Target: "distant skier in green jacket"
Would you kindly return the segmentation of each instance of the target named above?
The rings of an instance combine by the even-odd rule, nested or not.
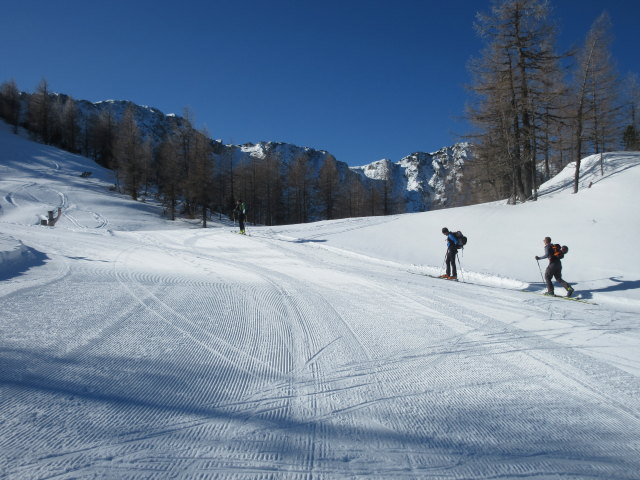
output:
[[[238,200],[236,206],[234,210],[234,217],[238,219],[239,225],[239,234],[246,234],[245,230],[246,210],[246,206],[243,200]]]

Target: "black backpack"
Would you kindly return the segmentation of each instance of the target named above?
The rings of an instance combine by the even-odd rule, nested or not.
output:
[[[551,247],[551,253],[553,258],[556,259],[563,259],[565,254],[567,254],[569,250],[567,246],[562,246],[559,244],[552,244]]]
[[[453,232],[454,237],[455,236],[458,248],[464,248],[464,247],[467,243],[467,237],[463,235],[461,231],[460,231]]]

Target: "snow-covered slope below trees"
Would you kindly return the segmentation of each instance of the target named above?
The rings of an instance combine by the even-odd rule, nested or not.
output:
[[[632,239],[640,235],[640,224],[637,206],[640,202],[640,152],[612,152],[602,155],[592,155],[582,160],[579,193],[573,194],[574,163],[567,165],[558,175],[541,186],[538,200],[510,206],[504,201],[420,213],[392,216],[393,220],[353,231],[335,232],[331,223],[327,223],[327,235],[321,227],[317,227],[319,237],[326,238],[324,245],[405,265],[431,266],[424,271],[438,273],[446,251],[442,227],[462,231],[469,239],[469,243],[460,256],[467,280],[494,286],[510,285],[517,288],[541,282],[540,269],[546,268],[546,261],[535,262],[534,256],[543,254],[543,237],[550,236],[554,242],[566,245],[571,249],[563,262],[565,278],[585,291],[584,295],[599,302],[608,302],[640,308],[640,250],[632,246]],[[297,227],[280,227],[294,237]]]

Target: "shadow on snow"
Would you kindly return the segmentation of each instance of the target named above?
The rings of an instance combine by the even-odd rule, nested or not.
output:
[[[4,258],[0,257],[0,281],[6,281],[26,273],[29,269],[44,265],[49,258],[47,255],[30,247],[22,246],[21,251],[12,256]]]
[[[590,472],[594,464],[605,466],[617,465],[619,478],[629,478],[626,471],[638,465],[624,465],[620,457],[602,453],[612,447],[593,443],[593,438],[615,438],[613,431],[602,431],[604,427],[581,424],[562,414],[562,406],[550,406],[534,396],[512,404],[508,399],[481,407],[460,402],[452,406],[449,393],[443,391],[442,405],[431,392],[420,392],[416,397],[431,393],[431,401],[406,397],[404,401],[415,406],[402,413],[406,423],[391,421],[399,413],[385,407],[394,396],[380,391],[380,398],[350,398],[355,404],[324,413],[292,408],[297,403],[318,395],[319,400],[308,403],[319,405],[329,392],[289,388],[272,388],[292,381],[291,374],[249,372],[235,365],[193,357],[191,362],[171,362],[169,354],[152,360],[85,353],[70,357],[59,357],[44,350],[3,348],[0,352],[0,387],[5,393],[0,403],[3,411],[32,409],[25,401],[53,416],[60,415],[60,428],[73,432],[76,444],[95,445],[97,440],[116,447],[132,435],[148,442],[165,435],[179,434],[182,442],[229,442],[239,451],[260,451],[277,452],[288,461],[281,465],[284,471],[293,464],[302,464],[320,435],[327,444],[346,455],[323,459],[339,470],[340,463],[363,457],[376,462],[383,453],[382,465],[350,466],[368,472],[399,468],[394,463],[410,452],[430,459],[431,466],[424,465],[425,471],[460,469],[461,474],[474,464],[482,470],[508,472],[517,465],[531,472],[548,473],[561,471],[570,477]],[[224,427],[220,438],[199,439],[196,432],[189,429],[217,423],[230,425],[234,433],[229,438]],[[536,413],[550,408],[557,410],[556,425],[536,424]],[[344,422],[350,412],[359,411],[357,423]],[[26,445],[36,441],[22,430],[21,440]],[[46,456],[52,460],[69,452],[49,452]],[[26,425],[37,420],[27,414],[19,423]],[[35,435],[44,435],[34,423]],[[168,440],[174,449],[177,439]],[[65,407],[65,402],[73,404],[73,408]],[[79,455],[89,455],[80,448]],[[48,424],[55,430],[55,421]]]

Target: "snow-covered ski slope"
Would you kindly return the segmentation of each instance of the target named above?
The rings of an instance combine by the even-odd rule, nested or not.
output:
[[[592,157],[584,162],[586,189],[571,195],[569,169],[543,187],[540,201],[514,207],[499,203],[398,217],[354,219],[281,227],[249,227],[250,236],[234,235],[232,226],[215,224],[205,230],[194,224],[160,220],[160,207],[131,201],[108,190],[111,175],[88,160],[14,136],[2,124],[0,138],[0,478],[13,479],[270,479],[400,478],[405,479],[639,479],[640,458],[640,261],[633,241],[640,228],[638,213],[639,154],[606,154],[604,176]],[[564,262],[566,278],[594,305],[544,298],[535,255],[541,255],[545,235],[572,248]],[[445,251],[441,226],[463,230],[470,240],[462,259],[466,284],[434,279],[418,273],[438,273]],[[38,225],[40,215],[61,206],[62,216],[54,228]]]

